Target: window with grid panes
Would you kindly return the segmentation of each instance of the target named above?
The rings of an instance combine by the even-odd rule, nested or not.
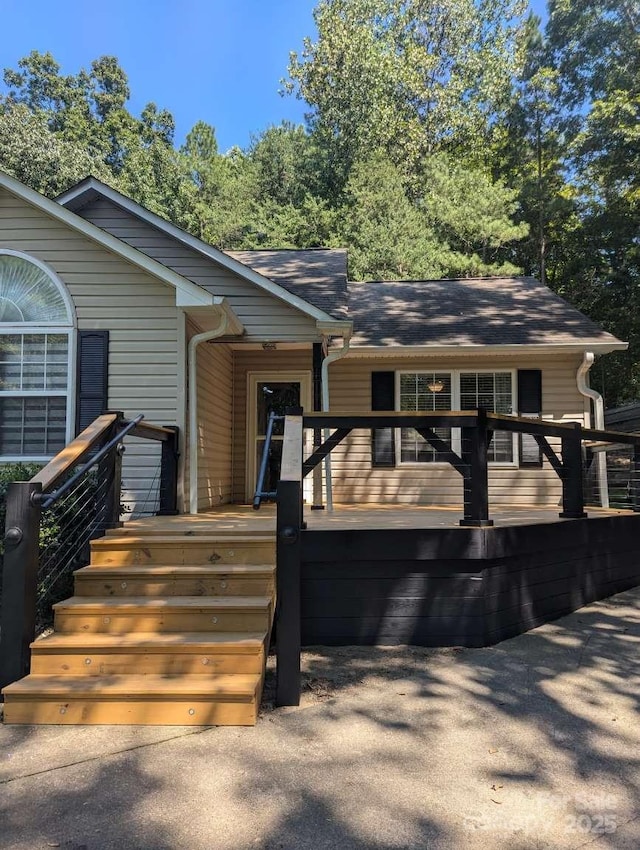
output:
[[[41,265],[21,256],[10,253],[0,253],[0,458],[46,459],[65,446],[67,435],[67,414],[69,390],[69,358],[71,323],[68,307],[58,285]]]
[[[421,372],[421,373],[400,374],[400,411],[423,411],[428,412],[452,410],[452,374],[445,372]],[[426,440],[419,435],[414,428],[402,428],[400,432],[400,445],[399,458],[402,463],[431,463],[437,461],[436,453]],[[435,428],[437,435],[451,446],[451,429]]]
[[[460,410],[472,410],[483,408],[489,412],[508,414],[513,413],[513,378],[511,372],[462,372],[460,376]],[[488,457],[489,461],[498,462],[514,462],[514,441],[513,434],[507,432],[495,431],[489,448]]]

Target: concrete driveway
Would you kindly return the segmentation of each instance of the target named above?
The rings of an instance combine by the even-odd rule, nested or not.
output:
[[[300,709],[273,710],[267,700],[257,728],[0,727],[0,847],[5,850],[50,848],[141,850],[219,850],[251,848],[295,850],[405,848],[508,850],[579,848],[634,850],[640,849],[640,724],[639,719],[640,593],[640,588],[586,607],[572,615],[487,650],[424,650],[412,648],[320,650],[304,653],[305,693]]]

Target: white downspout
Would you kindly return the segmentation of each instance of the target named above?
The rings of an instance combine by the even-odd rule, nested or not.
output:
[[[600,393],[590,387],[588,383],[588,374],[594,362],[595,357],[593,352],[585,352],[582,362],[577,371],[577,386],[580,393],[594,402],[594,408],[595,428],[599,430],[605,430],[604,402]],[[608,509],[609,502],[606,451],[596,452],[596,458],[598,485],[602,507]]]
[[[340,350],[327,355],[322,362],[321,373],[322,395],[322,412],[329,412],[330,406],[330,400],[328,376],[328,368],[331,364],[344,357],[349,351],[351,336],[351,330],[344,333],[343,340],[343,344]],[[325,460],[326,491],[327,511],[333,511],[332,485],[331,474],[331,456],[329,453]],[[324,435],[325,441],[329,436],[330,430],[325,428]]]
[[[197,347],[202,343],[221,336],[226,333],[228,326],[228,316],[226,312],[222,312],[220,325],[214,330],[194,335],[188,342],[188,394],[189,416],[189,510],[190,514],[198,514],[198,418],[197,403],[198,399],[197,388]]]

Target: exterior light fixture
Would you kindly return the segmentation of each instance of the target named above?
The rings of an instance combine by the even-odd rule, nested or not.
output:
[[[438,393],[442,391],[444,387],[444,382],[438,379],[434,379],[427,384],[429,391],[433,393]]]

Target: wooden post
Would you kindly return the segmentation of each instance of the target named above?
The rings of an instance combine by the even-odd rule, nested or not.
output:
[[[179,454],[179,429],[175,426],[163,426],[172,433],[162,443],[159,505],[158,516],[176,515],[179,513],[177,507],[178,464]]]
[[[0,623],[0,688],[27,676],[30,666],[30,645],[35,636],[38,567],[39,563],[39,539],[41,510],[40,505],[33,497],[42,492],[42,484],[29,482],[14,482],[9,485],[6,497],[6,521],[4,543],[3,587]]]
[[[301,416],[287,416],[285,422],[281,476],[277,489],[277,574],[276,649],[277,658],[276,701],[277,706],[297,706],[300,700],[301,602],[300,598],[302,535],[302,443],[303,428]]]
[[[640,444],[636,443],[633,447],[633,454],[631,467],[630,484],[630,493],[632,510],[635,512],[640,512]]]
[[[493,521],[489,519],[488,488],[488,432],[487,415],[485,409],[478,409],[475,427],[462,427],[462,450],[463,459],[467,465],[468,471],[464,478],[464,519],[460,520],[460,525],[466,527],[488,527],[493,526]]]
[[[103,526],[105,530],[118,527],[120,523],[121,480],[122,458],[120,446],[115,446],[98,462],[98,487],[103,480],[108,482],[104,497],[105,508]],[[105,442],[113,439],[121,428],[124,416],[122,412],[109,411],[115,412],[118,417],[105,437]],[[96,529],[97,534],[93,536],[99,536],[101,529]]]
[[[581,427],[579,423],[575,423],[573,430],[561,438],[561,449],[563,465],[562,472],[562,499],[563,509],[559,516],[563,518],[576,519],[588,517],[584,510],[583,476]]]

